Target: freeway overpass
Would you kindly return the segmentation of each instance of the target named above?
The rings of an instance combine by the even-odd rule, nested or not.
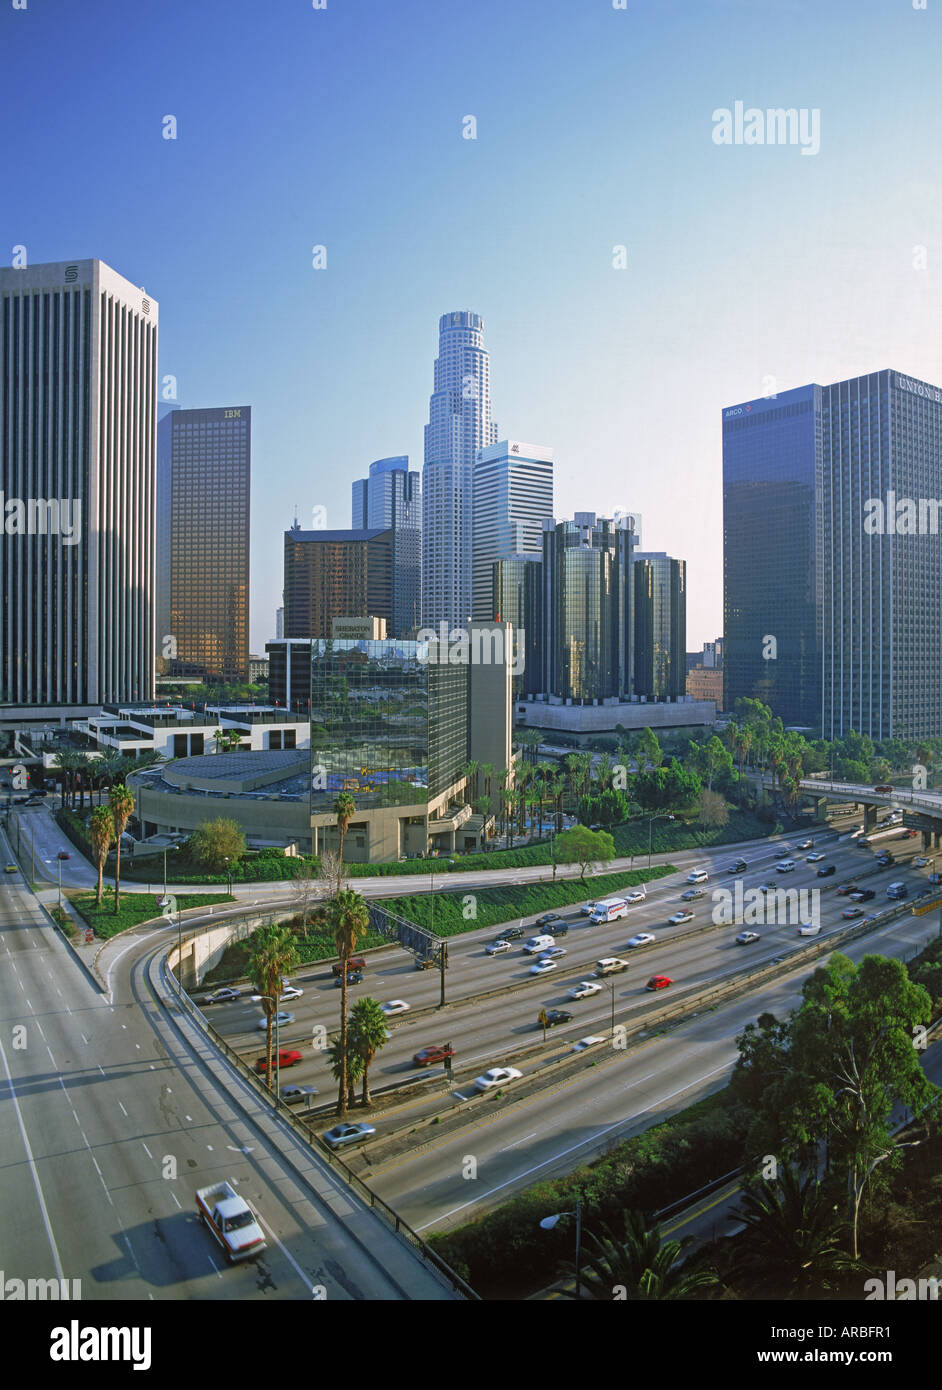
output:
[[[862,806],[865,833],[877,827],[877,808],[881,806],[897,808],[904,810],[904,824],[922,830],[925,847],[937,848],[942,834],[942,790],[922,790],[894,787],[888,792],[876,791],[873,785],[863,785],[831,780],[814,776],[800,780],[799,785],[803,793],[824,800],[853,802]],[[771,779],[765,774],[761,780],[767,787]]]

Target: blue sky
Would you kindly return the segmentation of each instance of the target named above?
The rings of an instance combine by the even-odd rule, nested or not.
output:
[[[377,457],[407,452],[419,467],[440,313],[467,307],[483,314],[499,433],[556,449],[556,514],[624,507],[644,515],[642,544],[688,560],[688,649],[716,636],[722,628],[721,407],[779,389],[889,367],[942,384],[940,193],[942,0],[830,0],[631,0],[622,12],[603,0],[331,0],[318,12],[308,0],[27,0],[26,11],[0,0],[1,261],[24,243],[31,262],[98,256],[160,301],[160,373],[176,376],[181,406],[253,406],[252,651],[262,651],[280,601],[283,529],[322,504],[330,527],[350,525],[350,484]],[[821,149],[713,143],[713,110],[748,106],[819,109]],[[312,269],[313,245],[327,246],[327,269]],[[477,140],[462,139],[462,117],[476,116]],[[161,138],[166,114],[177,117],[178,139]],[[627,269],[612,268],[614,245],[627,246]]]

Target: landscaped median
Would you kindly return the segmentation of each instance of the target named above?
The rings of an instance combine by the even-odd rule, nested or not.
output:
[[[675,866],[668,864],[645,869],[593,876],[585,882],[578,878],[446,893],[416,894],[382,899],[382,906],[388,911],[443,937],[452,936],[588,901],[613,896],[622,891],[678,872]]]
[[[106,940],[142,923],[161,916],[161,910],[157,903],[158,895],[135,893],[121,893],[118,913],[115,913],[113,897],[103,899],[101,907],[96,907],[96,894],[92,891],[69,890],[64,892],[72,906],[99,939]],[[219,894],[175,894],[175,913],[189,908],[206,907],[220,903],[232,903],[238,901],[231,895],[225,893]]]

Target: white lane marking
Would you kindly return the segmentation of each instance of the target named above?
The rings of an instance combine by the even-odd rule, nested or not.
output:
[[[46,1041],[45,1036],[42,1029],[41,1025],[37,1020],[36,1025],[37,1029],[44,1042]]]
[[[111,1008],[114,1013],[113,992],[111,984],[112,972],[117,964],[127,952],[138,947],[142,940],[146,940],[149,936],[159,934],[161,929],[157,929],[136,938],[114,957],[109,965],[106,975],[106,981],[108,993],[108,1002]]]
[[[519,1145],[524,1143],[531,1138],[536,1137],[538,1132],[534,1132],[533,1134],[528,1135],[512,1144],[505,1146],[506,1147],[499,1152],[505,1152],[518,1146]]]
[[[56,986],[56,991],[60,998],[62,997],[62,993],[60,989]]]
[[[56,1278],[63,1279],[64,1275],[50,1220],[32,1151],[16,1094],[2,1041],[0,1039],[0,1054],[6,1074],[11,1098],[17,1118],[22,1140],[41,1211],[44,1225],[54,1261]]]
[[[128,1118],[128,1113],[122,1103],[118,1101],[119,1108],[121,1109],[123,1114]]]
[[[413,1229],[420,1231],[463,1210],[467,1207],[478,1204],[483,1197],[487,1197],[513,1184],[604,1136],[611,1131],[625,1125],[625,1120],[622,1118],[567,1149],[556,1153],[549,1158],[485,1192],[475,1199],[460,1205],[445,1213],[441,1213],[433,1220]],[[710,1071],[693,1080],[669,1095],[660,1097],[656,1103],[660,1105],[723,1070],[729,1070],[731,1064],[726,1061]],[[646,1112],[640,1110],[634,1118]]]
[[[88,1039],[84,1036],[86,1035],[79,1033],[82,1038],[83,1044],[88,1045]]]
[[[144,1144],[142,1140],[142,1146],[150,1159],[153,1160],[153,1156],[145,1143]]]
[[[98,1068],[102,1075],[102,1076],[106,1076],[105,1075],[104,1069],[100,1066],[102,1065],[98,1064]]]
[[[270,1234],[271,1238],[288,1261],[299,1277],[306,1288],[310,1288],[310,1279],[296,1262],[282,1243],[275,1235],[271,1227],[259,1217],[259,1224]]]
[[[188,1113],[185,1117],[185,1118],[187,1122],[192,1122],[192,1118]]]
[[[47,1045],[47,1052],[54,1068],[58,1070],[56,1062],[51,1050]]]
[[[211,1255],[207,1257],[212,1267],[216,1273],[218,1278],[222,1278],[222,1275]]]
[[[178,1208],[182,1210],[182,1206],[175,1194],[171,1190],[170,1194],[172,1198],[177,1204]]]

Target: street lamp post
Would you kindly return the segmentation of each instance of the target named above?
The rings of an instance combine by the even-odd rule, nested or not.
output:
[[[167,857],[168,851],[176,852],[179,847],[175,845],[171,846],[165,846],[163,849],[163,891],[165,898],[167,894]]]
[[[553,1230],[560,1220],[567,1217],[575,1217],[576,1243],[576,1277],[575,1296],[578,1300],[581,1296],[581,1247],[582,1225],[582,1196],[576,1198],[575,1210],[571,1212],[564,1212],[555,1214],[542,1219],[539,1224],[543,1230]]]
[[[230,860],[229,856],[225,856],[224,861],[226,866],[227,882],[227,892],[229,896],[231,896],[232,888],[232,881],[231,872],[229,868],[229,864]]]
[[[615,984],[614,979],[610,979],[611,995],[611,1024],[612,1040],[614,1040],[615,1016]]]

